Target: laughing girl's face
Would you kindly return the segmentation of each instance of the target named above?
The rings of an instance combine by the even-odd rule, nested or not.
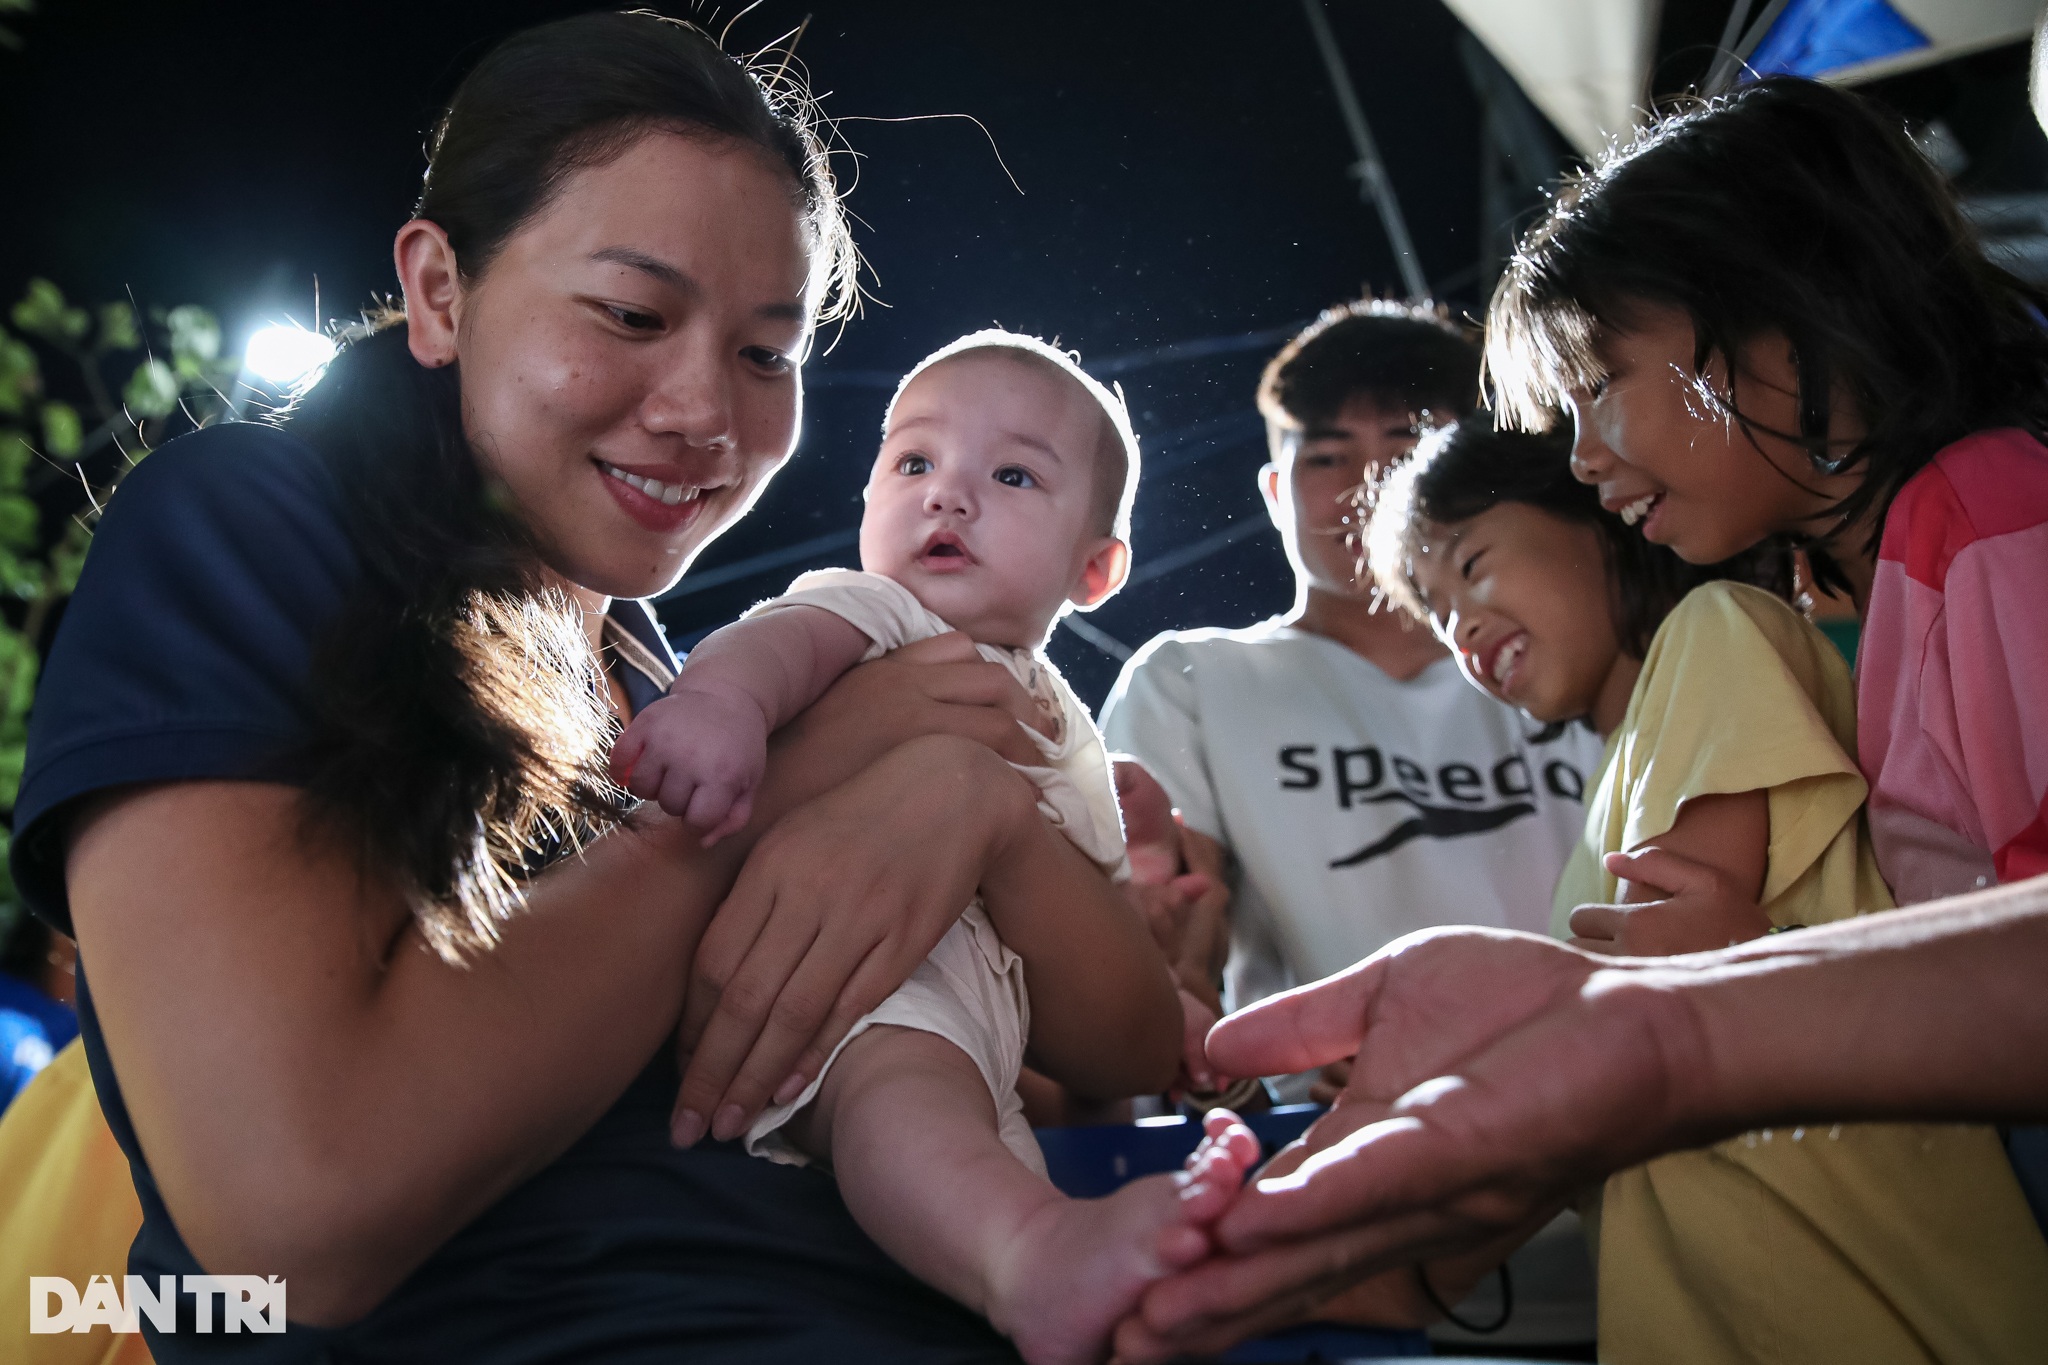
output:
[[[1799,430],[1797,364],[1782,335],[1766,334],[1740,349],[1735,403],[1749,420],[1750,430],[1718,411],[1699,390],[1703,383],[1725,398],[1728,392],[1728,360],[1713,356],[1703,376],[1694,373],[1695,330],[1687,313],[1675,308],[1641,305],[1631,311],[1628,329],[1604,328],[1597,349],[1609,377],[1594,390],[1574,391],[1566,397],[1575,420],[1574,471],[1581,481],[1599,486],[1602,505],[1693,564],[1717,563],[1778,533],[1828,534],[1827,509],[1854,487],[1861,473],[1817,476],[1804,448],[1768,433]],[[1851,419],[1838,407],[1830,435],[1852,440]]]
[[[1469,682],[1545,723],[1587,718],[1604,734],[1620,724],[1638,668],[1621,648],[1613,620],[1608,569],[1598,528],[1521,503],[1503,502],[1452,526],[1432,527],[1412,565],[1411,576],[1439,637],[1453,650]]]

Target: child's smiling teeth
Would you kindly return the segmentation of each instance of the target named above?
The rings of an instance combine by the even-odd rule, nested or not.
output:
[[[1528,642],[1526,636],[1519,636],[1500,649],[1495,657],[1491,673],[1493,682],[1498,686],[1502,685],[1526,651]]]
[[[1647,515],[1661,497],[1659,493],[1647,494],[1633,502],[1622,507],[1619,511],[1619,515],[1624,524],[1631,527]]]
[[[599,467],[607,475],[620,481],[667,506],[676,506],[699,497],[703,490],[694,486],[666,483],[631,473],[600,460]]]

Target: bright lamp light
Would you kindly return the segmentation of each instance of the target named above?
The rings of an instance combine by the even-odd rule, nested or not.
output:
[[[264,326],[252,336],[247,346],[244,363],[248,371],[266,383],[288,387],[316,372],[335,356],[335,342],[320,334],[289,323]]]

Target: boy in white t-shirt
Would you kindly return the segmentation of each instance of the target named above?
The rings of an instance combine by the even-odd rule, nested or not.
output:
[[[706,639],[691,653],[669,696],[642,710],[615,747],[614,767],[628,787],[706,830],[708,843],[742,826],[766,764],[767,738],[856,663],[917,640],[959,629],[991,660],[1007,666],[1040,708],[1034,735],[1044,764],[1018,769],[1038,787],[1040,810],[1111,878],[1129,877],[1114,785],[1102,740],[1085,708],[1038,650],[1061,612],[1102,602],[1120,587],[1128,570],[1127,515],[1137,476],[1137,449],[1122,402],[1044,342],[999,331],[963,337],[917,365],[896,392],[867,490],[860,545],[863,570],[804,574],[788,592]],[[1232,1201],[1258,1144],[1227,1112],[1210,1116],[1206,1141],[1181,1176],[1139,1179],[1103,1200],[1070,1200],[1053,1188],[1015,1093],[1031,1019],[1022,961],[1004,945],[978,898],[897,993],[856,1024],[814,1081],[788,1084],[746,1132],[748,1151],[778,1161],[830,1160],[856,1221],[905,1267],[989,1317],[1033,1364],[1099,1360],[1112,1329],[1151,1281],[1208,1253],[1206,1228]]]
[[[1599,765],[1599,739],[1581,726],[1544,738],[1524,716],[1469,687],[1444,646],[1396,610],[1380,610],[1360,561],[1358,492],[1415,447],[1423,427],[1454,421],[1479,402],[1479,348],[1433,307],[1370,299],[1329,309],[1274,356],[1259,384],[1271,457],[1259,484],[1294,571],[1294,609],[1243,630],[1175,630],[1131,658],[1101,714],[1110,747],[1137,756],[1180,810],[1185,870],[1207,875],[1215,889],[1196,904],[1175,968],[1185,989],[1223,977],[1229,1010],[1345,969],[1412,930],[1463,922],[1544,933],[1550,924],[1550,891],[1585,823],[1584,784]],[[1577,1228],[1556,1225],[1516,1256],[1520,1307],[1505,1339],[1522,1345],[1592,1339],[1591,1273]],[[1318,1314],[1346,1322],[1418,1327],[1441,1317],[1406,1269],[1368,1281]],[[1337,1063],[1313,1085],[1308,1075],[1279,1078],[1281,1099],[1330,1099],[1349,1071]]]
[[[1413,448],[1422,426],[1460,418],[1477,403],[1479,351],[1451,322],[1428,308],[1373,299],[1330,309],[1275,356],[1263,375],[1257,400],[1268,425],[1270,457],[1259,484],[1297,576],[1292,611],[1246,629],[1177,631],[1156,638],[1131,660],[1102,711],[1110,746],[1134,755],[1159,779],[1183,817],[1186,862],[1228,889],[1209,898],[1189,952],[1226,971],[1230,1009],[1346,968],[1405,932],[1452,922],[1547,931],[1550,889],[1583,823],[1583,786],[1600,759],[1597,739],[1577,730],[1543,739],[1523,716],[1464,685],[1451,655],[1398,611],[1381,610],[1359,562],[1356,493]]]
[[[1180,816],[1183,870],[1207,875],[1215,889],[1195,905],[1175,965],[1184,990],[1223,978],[1230,1010],[1342,970],[1410,931],[1451,923],[1547,931],[1550,891],[1584,823],[1583,791],[1600,758],[1599,740],[1580,726],[1547,738],[1518,713],[1471,688],[1439,642],[1396,610],[1380,610],[1358,552],[1358,491],[1411,451],[1424,426],[1455,421],[1478,402],[1478,348],[1437,309],[1370,299],[1330,309],[1283,348],[1264,371],[1258,394],[1271,452],[1258,483],[1296,575],[1294,609],[1250,628],[1177,631],[1155,638],[1131,660],[1103,708],[1102,727],[1112,748],[1131,754],[1160,782]],[[1516,1257],[1519,1308],[1504,1340],[1528,1345],[1592,1339],[1592,1275],[1576,1228],[1556,1226]],[[1406,1268],[1369,1281],[1318,1311],[1337,1320],[1412,1327],[1440,1318]],[[1316,1077],[1277,1078],[1282,1099],[1332,1099],[1349,1071],[1341,1062]]]

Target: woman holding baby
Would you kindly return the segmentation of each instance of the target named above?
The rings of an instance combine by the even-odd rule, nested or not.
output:
[[[747,71],[692,28],[640,14],[582,16],[508,39],[464,82],[435,138],[424,197],[394,246],[406,313],[352,345],[282,426],[243,424],[203,431],[150,457],[110,508],[45,674],[17,816],[13,871],[33,906],[81,942],[80,1013],[95,1082],[145,1208],[132,1274],[282,1276],[292,1328],[279,1338],[200,1334],[188,1286],[174,1333],[149,1333],[156,1359],[626,1359],[971,1361],[1012,1358],[988,1323],[892,1264],[851,1219],[829,1172],[757,1159],[729,1141],[794,1082],[813,1082],[853,1024],[899,990],[977,897],[1030,986],[1030,1061],[1085,1097],[1159,1089],[1174,1074],[1182,1023],[1156,949],[1102,868],[1040,812],[1041,707],[1012,673],[951,632],[820,679],[815,701],[775,732],[746,817],[726,839],[625,800],[605,779],[612,735],[673,682],[674,663],[645,605],[750,505],[793,448],[810,331],[849,300],[853,257],[823,155],[797,92]],[[1206,1240],[1172,1193],[1118,1206],[1109,1242],[1132,1284],[1205,1254]],[[1111,1304],[1067,1352],[1093,1354],[1121,1309]],[[1102,1277],[1077,1231],[1061,1252],[1070,1272]],[[956,1299],[995,1315],[994,1288],[947,1284]],[[1224,1134],[1207,1158],[1234,1175],[1246,1153]]]

